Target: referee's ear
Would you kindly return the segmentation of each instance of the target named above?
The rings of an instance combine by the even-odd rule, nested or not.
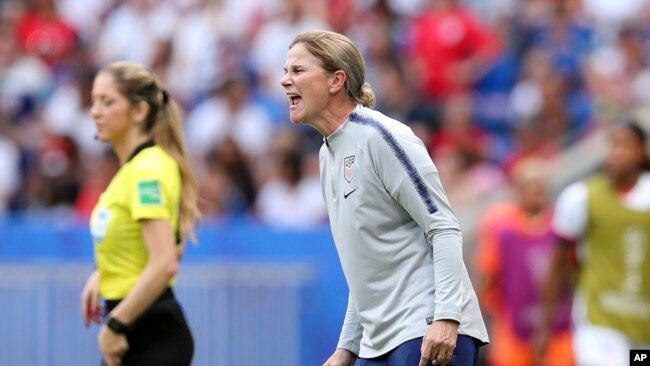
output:
[[[136,124],[141,124],[145,122],[150,111],[150,105],[145,101],[140,101],[132,105],[130,112],[132,120],[136,122]]]

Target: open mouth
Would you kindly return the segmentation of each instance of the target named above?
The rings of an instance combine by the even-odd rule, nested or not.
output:
[[[292,108],[298,106],[302,100],[302,97],[298,95],[293,94],[289,94],[288,96],[291,109]]]

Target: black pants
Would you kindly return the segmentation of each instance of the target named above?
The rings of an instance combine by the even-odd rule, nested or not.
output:
[[[132,329],[127,335],[129,348],[122,360],[122,365],[127,366],[190,366],[193,354],[194,346],[191,332],[180,307],[169,287],[134,323]],[[121,300],[108,300],[106,304],[107,312],[112,311]]]

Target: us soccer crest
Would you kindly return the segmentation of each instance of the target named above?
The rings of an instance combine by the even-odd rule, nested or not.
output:
[[[347,157],[344,160],[344,177],[348,183],[350,183],[354,177],[354,173],[355,155]]]

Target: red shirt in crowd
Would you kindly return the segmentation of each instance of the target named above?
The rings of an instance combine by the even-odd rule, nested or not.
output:
[[[411,28],[411,51],[417,66],[417,77],[421,84],[422,91],[428,99],[441,100],[453,93],[465,91],[469,86],[472,70],[470,64],[463,61],[481,60],[486,61],[493,57],[498,49],[497,39],[491,30],[481,25],[473,15],[466,9],[457,5],[446,8],[439,8],[426,11],[414,19]]]

